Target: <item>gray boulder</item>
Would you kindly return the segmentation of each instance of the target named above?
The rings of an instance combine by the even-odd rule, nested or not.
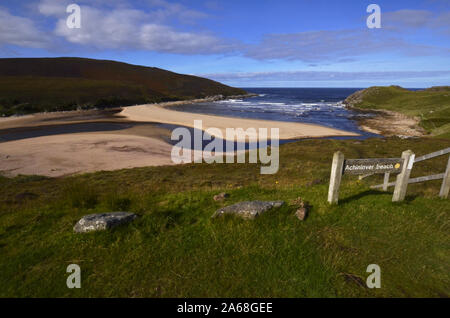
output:
[[[95,231],[110,229],[119,225],[131,222],[138,216],[134,214],[126,212],[112,212],[110,213],[104,213],[87,215],[80,219],[76,224],[73,229],[75,232],[80,233]]]
[[[284,203],[284,201],[247,201],[243,202],[240,202],[220,209],[216,211],[212,217],[216,217],[221,216],[227,214],[236,215],[245,219],[253,219],[265,212],[273,208],[281,207]]]

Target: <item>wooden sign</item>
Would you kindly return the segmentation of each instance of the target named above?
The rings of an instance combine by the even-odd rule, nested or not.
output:
[[[337,204],[338,202],[341,179],[344,174],[357,175],[367,175],[379,173],[385,173],[385,184],[388,184],[390,173],[398,174],[396,188],[398,195],[394,194],[394,199],[402,200],[406,191],[407,182],[414,160],[414,154],[410,151],[402,152],[402,158],[390,158],[368,159],[349,159],[345,160],[343,153],[339,151],[334,153],[331,170],[328,197],[328,202],[332,204]]]
[[[410,179],[410,174],[413,167],[414,163],[450,153],[450,147],[416,158],[413,152],[409,150],[403,152],[401,158],[362,159],[349,159],[345,160],[343,153],[339,151],[334,153],[331,169],[330,180],[328,195],[328,203],[337,205],[339,197],[339,190],[342,177],[344,174],[357,175],[371,175],[379,173],[384,173],[384,183],[379,185],[373,186],[370,188],[382,188],[386,192],[388,187],[395,185],[392,201],[395,202],[403,201],[405,198],[408,184],[432,180],[443,179],[439,196],[444,199],[447,198],[450,192],[450,156],[448,161],[446,170],[444,173],[414,178]],[[389,178],[390,174],[397,174],[395,182],[389,182]]]
[[[350,159],[344,160],[343,170],[343,174],[360,175],[369,174],[384,173],[399,174],[402,170],[404,159],[402,158],[381,158],[379,159]]]

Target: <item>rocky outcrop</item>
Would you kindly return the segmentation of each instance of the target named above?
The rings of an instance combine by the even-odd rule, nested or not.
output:
[[[214,213],[213,217],[216,217],[224,215],[235,215],[241,217],[245,219],[254,219],[260,215],[272,209],[272,208],[276,208],[281,207],[284,203],[284,201],[244,201],[246,202],[241,202],[222,208],[218,210]]]
[[[109,213],[105,213],[86,215],[77,222],[73,229],[75,232],[80,233],[110,229],[117,226],[128,223],[132,221],[137,217],[135,214],[126,212],[113,212]]]
[[[351,108],[355,107],[355,106],[363,101],[363,97],[365,93],[366,90],[361,90],[357,91],[346,98],[343,103],[348,107]]]

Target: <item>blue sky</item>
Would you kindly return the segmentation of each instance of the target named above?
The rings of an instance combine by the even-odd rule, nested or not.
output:
[[[176,72],[204,76],[233,86],[248,87],[365,87],[373,85],[401,85],[407,87],[427,87],[437,85],[450,85],[450,0],[444,0],[347,0],[343,1],[323,0],[192,0],[188,1],[152,0],[43,0],[28,1],[17,0],[13,1],[0,1],[0,57],[41,57],[74,56],[116,60],[135,64],[158,67]],[[381,29],[368,29],[366,7],[373,2],[381,7]],[[81,7],[81,29],[68,29],[66,8],[73,2]]]

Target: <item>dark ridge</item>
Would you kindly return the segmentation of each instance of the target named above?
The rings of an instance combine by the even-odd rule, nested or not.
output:
[[[81,58],[9,58],[0,60],[0,114],[4,115],[21,114],[37,112],[80,109],[98,107],[112,107],[146,103],[202,98],[209,96],[221,95],[225,96],[246,94],[243,90],[227,86],[211,80],[194,76],[180,74],[153,67],[147,67],[112,61]]]

